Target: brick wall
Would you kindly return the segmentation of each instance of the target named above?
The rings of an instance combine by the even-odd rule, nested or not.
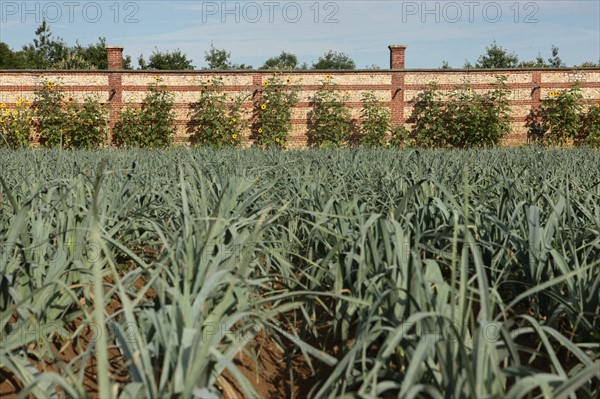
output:
[[[550,91],[568,89],[575,81],[579,81],[586,104],[600,103],[600,69],[586,68],[577,70],[568,68],[554,69],[466,70],[459,69],[445,70],[404,69],[406,45],[389,46],[390,58],[390,69],[383,70],[327,71],[295,71],[281,75],[284,79],[289,77],[300,86],[299,101],[293,111],[293,130],[290,147],[302,147],[306,140],[306,118],[310,108],[310,101],[320,85],[321,80],[328,74],[332,76],[331,80],[339,85],[339,89],[349,93],[348,106],[354,116],[358,116],[361,108],[361,95],[364,91],[373,90],[382,103],[391,108],[393,125],[405,124],[412,111],[411,100],[431,82],[436,82],[442,90],[451,90],[455,85],[468,84],[474,91],[483,92],[491,88],[498,75],[506,75],[510,91],[512,124],[513,130],[504,143],[508,145],[518,145],[526,142],[525,119],[532,107],[538,107],[541,98],[546,98]],[[6,103],[9,108],[21,97],[34,99],[34,90],[47,78],[59,84],[68,95],[76,100],[83,100],[88,94],[111,106],[111,123],[115,122],[119,107],[140,104],[147,92],[147,85],[159,76],[175,95],[176,122],[178,126],[177,142],[187,142],[186,128],[190,113],[190,105],[198,100],[203,82],[218,76],[222,78],[225,91],[255,98],[260,95],[263,82],[273,75],[270,71],[122,71],[122,47],[108,47],[108,71],[0,71],[0,103]],[[244,104],[245,116],[250,117],[252,104]],[[250,132],[246,131],[244,136],[248,137]]]

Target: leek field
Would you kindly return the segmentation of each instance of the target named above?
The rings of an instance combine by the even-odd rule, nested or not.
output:
[[[547,149],[528,147],[517,149],[447,150],[353,149],[289,151],[178,149],[163,151],[121,150],[75,151],[43,150],[0,151],[0,397],[232,398],[281,397],[434,398],[599,398],[600,394],[600,151],[588,149]]]

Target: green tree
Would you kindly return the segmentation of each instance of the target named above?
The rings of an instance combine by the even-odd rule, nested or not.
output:
[[[298,60],[296,55],[282,51],[279,56],[268,58],[260,69],[279,70],[288,70],[297,69],[298,65]]]
[[[586,61],[580,64],[576,65],[573,66],[575,67],[592,67],[592,68],[596,67],[596,68],[600,67],[600,60],[596,63],[592,61]]]
[[[468,61],[465,64],[464,68],[515,68],[518,64],[518,58],[516,54],[510,53],[505,49],[498,45],[495,40],[494,40],[490,46],[486,47],[486,53],[480,56],[474,66]]]
[[[138,59],[140,69],[145,70],[193,70],[192,60],[189,60],[186,55],[179,50],[162,52],[156,49],[146,62],[142,54]]]
[[[0,42],[0,69],[22,69],[26,68],[26,60],[24,57],[22,52],[16,52],[11,49],[6,42]]]
[[[519,63],[518,67],[529,68],[557,68],[566,66],[558,55],[559,50],[557,46],[551,45],[551,57],[547,59],[547,61],[543,59],[542,55],[539,52],[535,61],[524,61]]]
[[[324,56],[318,58],[317,62],[312,64],[312,69],[355,69],[355,63],[349,56],[344,53],[338,53],[330,50],[323,55]]]
[[[205,60],[208,64],[208,67],[203,69],[216,69],[220,70],[241,69],[252,69],[252,65],[240,64],[233,64],[230,60],[231,53],[223,49],[217,49],[212,42],[211,45],[211,49],[205,52]]]
[[[33,43],[23,47],[23,52],[26,62],[26,67],[36,69],[45,69],[54,68],[54,65],[64,58],[69,54],[69,49],[65,42],[60,38],[53,39],[49,24],[44,20],[35,32],[36,38],[34,38]]]

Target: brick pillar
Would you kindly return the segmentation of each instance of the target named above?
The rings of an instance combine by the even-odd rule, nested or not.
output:
[[[406,45],[390,45],[388,47],[390,51],[390,69],[404,69],[405,65],[405,51],[407,47]]]
[[[122,55],[123,51],[123,47],[117,46],[106,46],[107,51],[108,69],[111,70],[123,70],[123,59]]]
[[[259,73],[252,75],[252,88],[253,92],[252,97],[252,104],[259,104],[261,103],[263,84],[263,75]],[[244,145],[249,145],[254,137],[258,132],[257,131],[258,127],[256,123],[258,118],[258,114],[255,107],[252,107],[253,111],[252,112],[249,136],[243,140]]]
[[[120,109],[122,105],[122,74],[117,71],[123,70],[123,59],[122,55],[123,51],[123,47],[115,46],[107,46],[108,75],[109,93],[108,99],[111,106],[110,112],[109,123],[110,138],[112,142],[112,131],[117,122]]]
[[[400,70],[404,70],[405,64],[405,51],[407,46],[403,45],[389,45],[390,55],[391,83],[391,102],[390,106],[391,110],[391,123],[392,127],[404,126],[404,108],[405,104],[404,99],[404,82],[405,72]]]
[[[540,121],[536,118],[541,105],[541,71],[532,71],[532,79],[531,102],[531,107],[529,115],[527,117],[527,122],[531,122],[534,120]],[[522,143],[523,142],[529,142],[530,137],[527,135],[524,137],[518,135],[514,138]]]

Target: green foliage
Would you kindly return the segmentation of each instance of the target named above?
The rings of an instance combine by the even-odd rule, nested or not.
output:
[[[175,117],[173,108],[174,96],[162,82],[161,78],[156,78],[153,83],[148,84],[149,93],[146,96],[141,107],[142,108],[126,107],[121,108],[118,122],[113,131],[113,143],[118,146],[149,148],[165,148],[171,145],[176,128],[174,123]]]
[[[475,92],[467,85],[454,88],[445,99],[437,85],[432,84],[429,89],[422,92],[413,100],[414,104],[413,112],[409,120],[413,123],[412,135],[417,146],[430,147],[451,147],[462,148],[498,145],[500,141],[510,130],[509,97],[510,92],[505,82],[506,76],[499,76],[493,90],[480,94]]]
[[[338,88],[338,84],[333,82],[331,75],[326,75],[312,101],[312,108],[308,115],[308,143],[310,146],[325,147],[339,147],[346,146],[351,138],[354,128],[350,113],[346,105],[348,98],[348,93],[341,93]]]
[[[595,103],[594,105],[590,106],[586,114],[583,116],[582,133],[581,135],[583,144],[587,144],[594,147],[600,147],[600,103]]]
[[[146,62],[142,54],[138,59],[139,69],[144,70],[193,70],[192,60],[189,60],[186,55],[179,50],[162,52],[156,49]]]
[[[275,70],[292,70],[298,68],[298,60],[296,55],[282,51],[279,56],[267,59],[263,65],[260,69]]]
[[[108,109],[94,98],[88,95],[82,104],[77,103],[70,97],[67,102],[66,112],[70,121],[70,125],[67,130],[64,148],[75,149],[92,149],[100,147],[107,143],[109,138],[108,123]]]
[[[582,144],[586,139],[582,135],[582,124],[583,122],[581,101],[583,97],[578,84],[575,84],[571,89],[563,91],[557,90],[549,90],[548,97],[541,100],[541,104],[539,110],[532,112],[526,124],[529,129],[529,137],[540,144],[549,145]]]
[[[574,66],[576,68],[599,68],[600,66],[600,61],[597,62],[597,63],[593,61],[586,61],[582,63]]]
[[[192,107],[192,115],[188,127],[188,132],[190,135],[190,142],[194,145],[202,145],[211,146],[216,148],[229,147],[235,147],[241,145],[241,137],[244,126],[241,115],[241,108],[245,99],[240,96],[231,99],[227,94],[223,92],[223,84],[221,78],[213,78],[203,83],[200,98]]]
[[[513,68],[517,66],[518,62],[518,58],[516,54],[512,53],[508,53],[508,51],[497,44],[495,39],[492,44],[486,48],[486,53],[480,56],[475,64],[474,68]],[[465,68],[473,67],[469,63],[465,64]]]
[[[29,101],[25,101],[23,98],[19,98],[13,109],[9,109],[4,103],[0,104],[0,148],[21,148],[29,146],[32,133],[32,127],[34,114]]]
[[[36,119],[35,127],[38,135],[40,144],[44,147],[55,147],[64,148],[66,141],[66,136],[71,122],[65,109],[64,93],[60,90],[60,86],[47,79],[35,92],[35,100],[34,104]]]
[[[72,97],[66,97],[60,86],[51,81],[46,80],[37,91],[34,103],[35,115],[35,125],[40,144],[44,147],[57,147],[65,149],[87,149],[96,148],[104,144],[108,137],[108,110],[93,97],[88,96],[82,104],[78,104]]]
[[[239,64],[235,64],[230,61],[231,53],[223,49],[217,49],[212,42],[211,45],[211,49],[205,52],[205,60],[209,67],[204,69],[219,70],[230,70],[232,69],[237,70],[252,69],[252,65]]]
[[[23,47],[23,53],[26,60],[26,68],[37,69],[47,69],[54,68],[55,65],[68,56],[70,51],[63,39],[59,38],[53,39],[49,24],[44,20],[35,32],[36,38],[34,38],[33,43]]]
[[[329,151],[270,151],[202,148],[161,151],[116,150],[106,151],[0,150],[0,333],[0,369],[25,397],[136,397],[179,398],[233,396],[256,398],[263,377],[276,377],[292,391],[301,388],[310,367],[315,371],[307,388],[295,397],[560,398],[599,398],[600,322],[598,220],[600,151],[588,149],[531,149],[434,150],[360,149]],[[90,324],[98,334],[93,352],[88,345]],[[68,362],[55,350],[67,347],[71,358],[88,360]],[[32,362],[46,365],[53,373],[42,373]],[[103,382],[97,390],[89,385],[90,378]],[[234,394],[223,394],[234,384]],[[257,373],[246,377],[249,366]]]
[[[388,144],[390,147],[397,148],[405,148],[410,146],[414,144],[411,138],[411,134],[409,129],[404,126],[392,126],[391,131],[390,138]]]
[[[281,72],[275,72],[272,77],[263,82],[262,96],[258,97],[254,104],[254,111],[256,118],[253,124],[253,133],[252,137],[256,145],[263,147],[285,147],[289,139],[292,128],[291,121],[292,113],[292,109],[298,100],[297,87],[293,85],[292,79],[288,77],[284,80],[281,76]]]
[[[355,63],[347,54],[340,52],[340,53],[330,50],[322,56],[318,58],[317,62],[312,64],[312,69],[334,69],[351,70],[355,69]]]
[[[7,43],[0,42],[0,69],[23,69],[27,68],[27,63],[25,58],[22,52],[15,52],[9,47]]]
[[[562,61],[558,55],[559,50],[557,46],[551,45],[551,57],[546,60],[544,60],[541,54],[538,54],[535,61],[524,61],[519,63],[518,68],[557,68],[566,66]]]
[[[385,145],[387,141],[391,126],[391,112],[389,107],[384,107],[372,91],[363,92],[362,99],[361,121],[360,128],[360,143],[370,147],[379,147]]]
[[[108,69],[106,42],[106,38],[100,37],[97,43],[84,46],[77,41],[75,45],[70,48],[61,37],[54,38],[51,32],[50,25],[44,20],[36,31],[36,37],[31,44],[25,45],[21,51],[13,51],[6,43],[0,42],[0,69]],[[124,56],[123,63],[123,69],[131,69],[131,56]]]

